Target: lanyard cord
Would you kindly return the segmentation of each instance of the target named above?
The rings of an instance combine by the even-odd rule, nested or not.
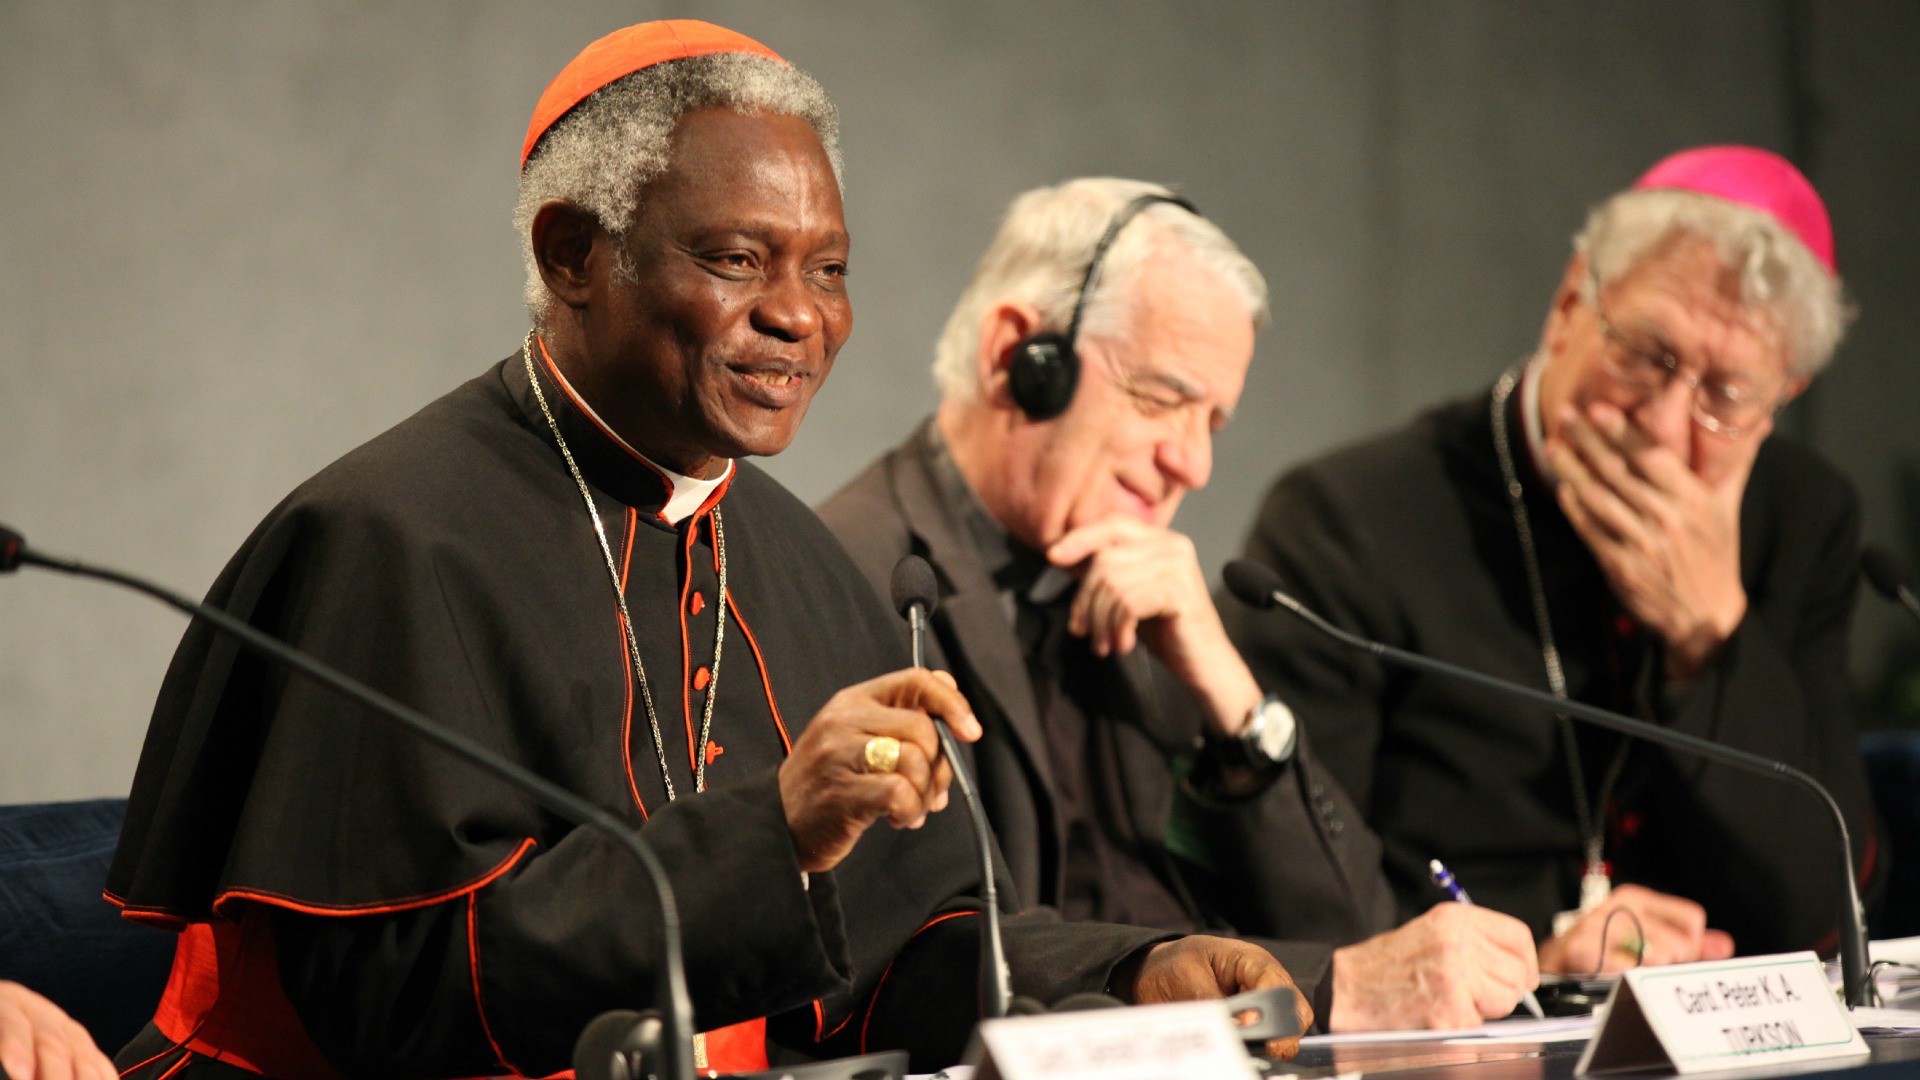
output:
[[[531,354],[535,333],[530,330],[522,349],[526,371],[542,413],[584,501],[604,558],[619,612],[623,634],[644,705],[661,774],[670,803],[677,796],[669,770],[663,736],[618,571],[599,512],[592,495],[550,409],[536,373]],[[716,506],[711,512],[714,543],[718,561],[718,599],[715,606],[716,626],[714,647],[700,733],[695,749],[695,791],[705,791],[705,772],[724,641],[727,597],[727,557],[720,511]]]
[[[1504,372],[1490,396],[1493,439],[1523,558],[1547,681],[1554,696],[1565,701],[1569,697],[1561,657],[1552,629],[1550,613],[1534,535],[1509,441],[1506,406],[1521,374],[1519,366]],[[1599,823],[1604,806],[1623,769],[1629,747],[1624,741],[1603,777],[1598,793],[1589,801],[1581,756],[1571,719],[1564,713],[1554,714],[1566,751],[1577,821],[1588,875],[1603,873],[1605,842]]]

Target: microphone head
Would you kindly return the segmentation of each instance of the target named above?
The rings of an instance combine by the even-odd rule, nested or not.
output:
[[[14,571],[19,567],[21,553],[25,547],[24,540],[20,534],[0,524],[0,574]]]
[[[1274,593],[1282,588],[1282,582],[1277,573],[1268,567],[1250,559],[1241,558],[1231,561],[1224,567],[1223,578],[1228,591],[1238,600],[1256,609],[1269,609],[1275,605]]]
[[[891,598],[896,611],[905,618],[916,605],[929,613],[937,606],[938,589],[934,573],[929,563],[918,555],[910,554],[900,559],[893,571],[891,579]]]
[[[662,1067],[660,1057],[665,1028],[658,1014],[652,1011],[615,1010],[602,1014],[589,1023],[576,1041],[573,1057],[575,1073],[579,1080],[639,1080],[646,1072]]]
[[[1877,546],[1868,546],[1861,551],[1860,561],[1862,573],[1875,590],[1888,599],[1899,603],[1902,588],[1911,588],[1910,581],[1895,557],[1885,549]]]

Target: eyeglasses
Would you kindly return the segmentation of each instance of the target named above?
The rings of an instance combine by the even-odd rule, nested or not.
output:
[[[1602,351],[1607,372],[1620,387],[1646,399],[1663,394],[1676,379],[1691,391],[1691,419],[1707,430],[1730,439],[1739,438],[1778,410],[1774,402],[1779,393],[1762,394],[1741,383],[1714,376],[1705,377],[1681,371],[1681,360],[1657,340],[1637,339],[1621,331],[1608,319],[1596,296],[1592,305],[1600,328],[1609,347]]]

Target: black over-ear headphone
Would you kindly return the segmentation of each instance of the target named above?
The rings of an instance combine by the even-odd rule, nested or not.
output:
[[[1050,420],[1062,414],[1072,402],[1080,372],[1080,362],[1075,348],[1078,329],[1086,303],[1097,281],[1105,256],[1125,225],[1148,207],[1160,203],[1174,204],[1199,217],[1199,212],[1191,202],[1177,195],[1149,193],[1132,198],[1115,216],[1094,247],[1066,331],[1042,331],[1024,338],[1015,345],[1009,368],[1010,392],[1016,404],[1033,420]]]

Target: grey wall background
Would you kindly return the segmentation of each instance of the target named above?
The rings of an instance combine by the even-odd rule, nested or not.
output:
[[[1477,389],[1530,348],[1581,212],[1672,148],[1709,141],[1751,141],[1795,155],[1830,197],[1845,272],[1866,313],[1836,367],[1788,419],[1861,485],[1873,539],[1920,547],[1913,472],[1920,373],[1906,358],[1920,321],[1906,293],[1920,276],[1920,216],[1910,175],[1920,160],[1920,7],[1873,3],[1473,3],[815,2],[274,4],[0,3],[0,517],[43,547],[141,571],[191,592],[203,590],[259,517],[303,477],[513,349],[525,327],[510,210],[525,119],[544,84],[584,43],[625,23],[669,15],[708,18],[756,35],[822,79],[843,109],[858,327],[796,445],[770,467],[808,500],[826,495],[930,410],[929,345],[1006,202],[1021,189],[1079,174],[1127,174],[1181,185],[1269,274],[1274,309],[1237,422],[1219,442],[1215,480],[1181,515],[1211,567],[1233,554],[1263,486],[1288,463],[1401,420],[1429,401]],[[172,614],[129,595],[36,574],[0,582],[0,802],[124,792],[160,675],[182,627]],[[1857,658],[1863,686],[1877,683],[1910,632],[1875,604],[1864,611]]]

